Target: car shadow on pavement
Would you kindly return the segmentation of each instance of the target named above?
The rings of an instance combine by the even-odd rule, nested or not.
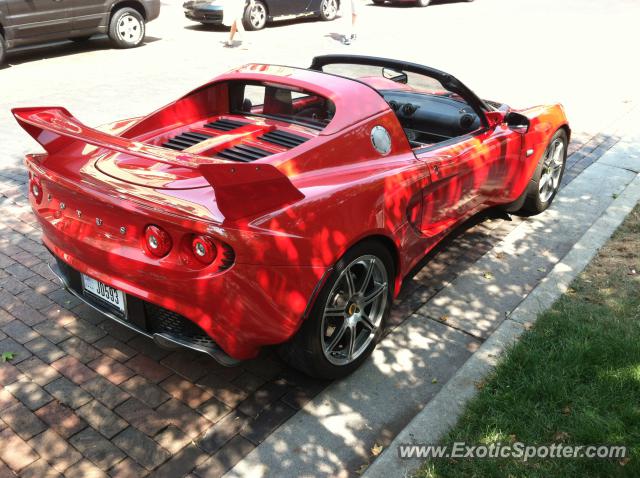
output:
[[[371,2],[366,5],[368,7],[383,8],[381,7],[402,8],[420,8],[415,5],[411,3],[388,3],[381,5],[377,5]],[[432,7],[457,3],[467,3],[474,0],[432,0],[428,7]]]
[[[70,40],[66,40],[23,47],[9,51],[6,58],[4,68],[7,68],[35,61],[85,53],[93,51],[118,50],[112,46],[107,36],[99,35],[85,41],[78,42]],[[147,35],[143,43],[139,48],[143,47],[148,44],[161,40],[161,38]]]

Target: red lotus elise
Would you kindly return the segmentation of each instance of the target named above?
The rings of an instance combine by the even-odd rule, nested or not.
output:
[[[515,111],[506,105],[482,100],[453,76],[431,68],[394,60],[346,55],[316,57],[309,69],[253,64],[230,71],[148,116],[118,122],[96,129],[85,126],[62,107],[17,108],[12,111],[22,127],[43,146],[47,153],[27,155],[31,202],[43,230],[43,242],[57,260],[52,267],[69,291],[108,317],[168,347],[185,347],[207,353],[227,366],[256,356],[262,347],[279,344],[283,356],[294,366],[317,377],[341,377],[357,368],[374,349],[404,277],[454,227],[484,208],[500,206],[512,212],[535,214],[550,206],[563,174],[570,131],[560,104]]]

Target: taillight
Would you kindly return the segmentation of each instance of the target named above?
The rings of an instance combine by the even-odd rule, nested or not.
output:
[[[42,187],[39,181],[34,176],[29,183],[30,190],[32,195],[34,199],[37,204],[41,204],[43,197],[43,192]]]
[[[193,254],[198,261],[206,265],[211,264],[215,259],[217,255],[217,249],[213,241],[209,238],[205,236],[196,236],[192,241],[191,247]]]
[[[172,240],[168,233],[158,226],[154,225],[150,225],[145,228],[145,247],[150,254],[156,257],[164,257],[169,253],[172,247]]]

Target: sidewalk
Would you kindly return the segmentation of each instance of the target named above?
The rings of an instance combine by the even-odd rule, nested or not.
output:
[[[459,276],[381,342],[370,361],[350,377],[329,387],[231,470],[224,477],[295,476],[353,476],[372,461],[371,449],[381,445],[388,447],[396,435],[400,436],[365,475],[374,477],[395,476],[408,464],[397,459],[394,448],[397,443],[414,442],[432,443],[455,422],[457,415],[474,391],[473,381],[480,380],[495,361],[495,356],[504,345],[515,338],[538,311],[550,305],[549,295],[535,294],[527,301],[529,294],[553,271],[557,274],[576,247],[584,247],[581,236],[602,242],[613,232],[607,215],[619,205],[618,197],[634,204],[640,197],[637,176],[640,171],[640,137],[624,127],[619,133],[625,137],[566,186],[557,197],[553,207],[541,215],[522,221],[505,239]],[[586,264],[584,254],[571,273],[576,275]],[[622,124],[637,124],[636,112]],[[542,287],[554,284],[557,292],[562,290],[548,279]],[[456,384],[440,387],[453,377]],[[528,307],[527,316],[517,307]],[[412,417],[429,413],[413,422]],[[586,245],[595,251],[597,243]],[[463,369],[471,372],[459,373],[463,361]],[[621,221],[626,214],[617,213]]]

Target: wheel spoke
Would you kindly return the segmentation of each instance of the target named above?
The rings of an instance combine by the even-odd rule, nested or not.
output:
[[[369,329],[373,332],[377,328],[371,321],[368,315],[367,314],[363,312],[360,316],[360,321],[365,327]]]
[[[366,273],[361,286],[359,292],[363,294],[365,293],[370,282],[372,277],[374,268],[375,262],[372,258],[367,265],[367,268]]]
[[[330,343],[326,348],[328,352],[332,352],[342,339],[348,327],[347,326],[345,322],[343,322],[339,330],[333,334],[332,338]]]
[[[382,295],[382,293],[386,291],[386,287],[387,285],[385,282],[384,284],[380,284],[377,288],[375,288],[373,292],[366,296],[363,301],[363,307],[368,305],[375,301],[378,297]]]
[[[347,355],[347,359],[350,361],[352,360],[355,350],[356,339],[357,337],[355,327],[350,327],[349,330],[350,335],[349,339]]]
[[[347,284],[347,293],[349,297],[351,297],[356,294],[356,290],[352,274],[350,269],[345,272],[345,280]]]
[[[338,307],[334,308],[326,308],[324,314],[325,316],[329,317],[333,317],[337,316],[341,317],[345,317],[346,313],[346,310],[342,307]]]

